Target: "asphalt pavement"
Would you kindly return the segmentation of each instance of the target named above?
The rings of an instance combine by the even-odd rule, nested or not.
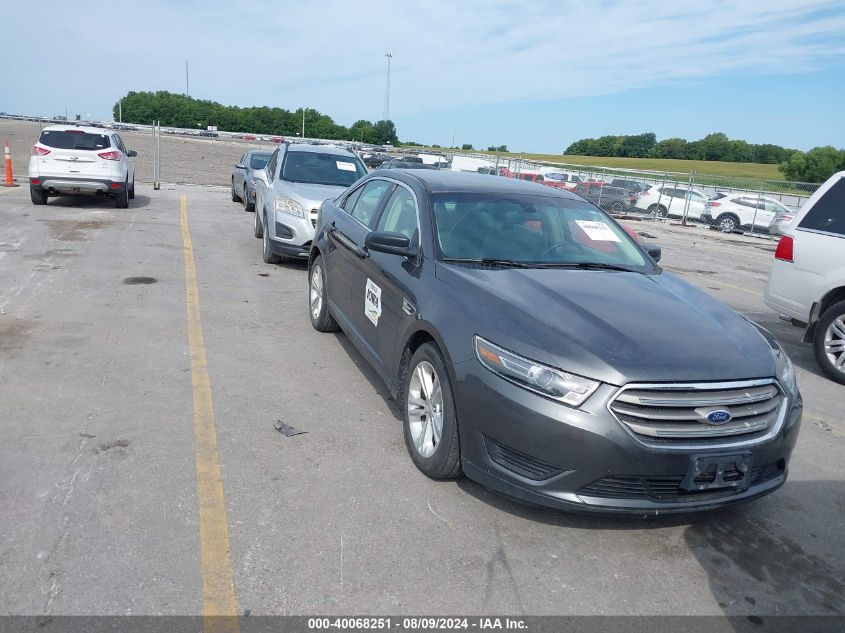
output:
[[[250,215],[229,199],[228,187],[164,186],[159,192],[139,183],[137,197],[125,211],[104,200],[61,198],[35,208],[24,188],[0,191],[0,570],[0,614],[199,614],[230,589],[236,613],[269,614],[661,614],[824,615],[845,613],[845,426],[841,403],[844,388],[822,377],[798,330],[779,320],[760,299],[774,244],[764,240],[731,240],[701,229],[647,224],[663,248],[663,264],[775,332],[796,362],[807,411],[786,486],[763,500],[696,518],[595,518],[517,505],[467,480],[435,483],[418,472],[405,451],[398,409],[383,385],[342,334],[318,334],[309,325],[305,264],[265,265]],[[217,461],[223,486],[203,486]],[[303,433],[288,438],[273,427],[279,420]],[[194,286],[185,255],[196,266]]]

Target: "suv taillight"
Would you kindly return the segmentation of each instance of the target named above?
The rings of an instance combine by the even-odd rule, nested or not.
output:
[[[794,242],[793,237],[785,235],[781,237],[775,252],[775,259],[792,263],[794,260]]]
[[[121,157],[120,151],[109,151],[107,152],[98,153],[98,156],[103,159],[108,160],[119,161]]]
[[[32,147],[31,154],[33,156],[43,156],[48,155],[52,151],[45,148],[35,145]]]
[[[708,201],[706,204],[707,207],[717,207],[721,206],[721,203],[714,201]]]

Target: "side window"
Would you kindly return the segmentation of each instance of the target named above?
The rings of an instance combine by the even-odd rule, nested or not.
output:
[[[360,187],[357,189],[348,196],[341,206],[345,211],[350,212],[351,211],[361,194],[363,187]]]
[[[776,213],[788,213],[788,210],[781,204],[777,202],[764,200],[765,210]]]
[[[116,137],[118,142],[118,146],[122,153],[128,155],[128,152],[121,137],[117,134]]]
[[[799,228],[827,232],[845,236],[845,177],[840,179],[816,202],[799,224]]]
[[[399,233],[413,240],[417,229],[417,208],[411,192],[401,186],[397,186],[389,199],[378,223],[377,230]]]
[[[244,165],[245,163],[246,158],[247,154],[245,153],[246,154],[242,155],[238,162],[239,165]]]
[[[278,158],[279,151],[280,150],[276,149],[267,164],[266,169],[268,176],[268,180],[271,184],[275,178],[275,175]]]
[[[379,201],[387,189],[391,186],[390,182],[379,179],[370,180],[362,189],[354,205],[347,205],[347,211],[353,217],[364,225],[369,226],[379,205]]]

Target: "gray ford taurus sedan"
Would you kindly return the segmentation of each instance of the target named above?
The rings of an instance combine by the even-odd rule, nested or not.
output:
[[[318,331],[342,330],[382,378],[403,408],[405,444],[420,471],[437,480],[465,475],[505,494],[547,506],[598,512],[651,514],[709,509],[766,495],[784,484],[803,409],[791,361],[771,334],[656,264],[660,251],[636,244],[615,221],[589,202],[570,193],[519,180],[450,172],[384,170],[363,177],[335,200],[323,202],[309,256],[309,314]]]

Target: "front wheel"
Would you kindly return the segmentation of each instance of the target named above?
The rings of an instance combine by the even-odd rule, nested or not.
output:
[[[281,257],[272,251],[272,243],[269,234],[266,215],[265,214],[262,230],[263,237],[262,250],[262,258],[265,263],[272,264],[276,264],[281,261]]]
[[[434,343],[425,343],[418,348],[411,359],[403,380],[404,408],[404,434],[406,445],[412,460],[419,470],[432,479],[440,480],[456,478],[462,476],[458,425],[450,381],[442,355]]]
[[[845,384],[845,301],[841,301],[826,309],[816,326],[813,342],[814,355],[820,367],[829,378],[841,384]]]
[[[658,218],[663,218],[667,217],[667,209],[661,205],[655,204],[648,207],[648,213]]]
[[[47,202],[47,193],[42,189],[37,189],[30,187],[30,191],[32,204],[40,206],[41,205],[45,205]]]
[[[254,217],[254,236],[260,240],[263,236],[263,226],[260,218],[261,214],[256,210]]]
[[[233,202],[237,202],[241,201],[241,199],[237,194],[235,190],[234,179],[232,179],[231,186],[231,199]]]
[[[322,257],[318,255],[311,264],[309,276],[309,311],[312,327],[319,332],[338,332],[339,326],[328,310],[325,276]]]
[[[624,210],[624,206],[621,202],[617,201],[611,204],[611,211],[615,213],[622,213]]]
[[[128,196],[129,199],[134,199],[135,197],[135,185],[134,178],[129,189]]]

